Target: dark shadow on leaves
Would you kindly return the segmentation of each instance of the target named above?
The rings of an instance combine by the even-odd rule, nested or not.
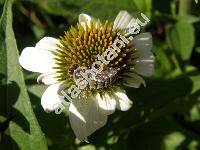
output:
[[[49,149],[52,150],[56,149],[57,150],[69,149],[69,147],[75,147],[74,140],[75,139],[74,134],[69,123],[69,119],[68,116],[63,113],[58,115],[53,112],[51,113],[46,113],[42,107],[41,104],[41,98],[30,92],[28,92],[33,108],[33,110],[37,118],[41,128],[47,138],[52,142],[50,146],[49,144]]]
[[[20,150],[19,146],[17,144],[9,135],[5,134],[3,134],[1,138],[0,147],[1,150],[10,150],[15,149],[16,150]]]
[[[9,126],[10,121],[12,121],[14,122],[22,128],[25,132],[30,133],[30,127],[29,123],[26,119],[24,115],[14,107],[14,106],[17,101],[19,97],[20,92],[20,88],[18,84],[14,81],[10,81],[8,84],[7,81],[6,76],[2,74],[0,74],[0,92],[1,90],[0,97],[1,104],[0,107],[0,115],[8,119],[4,122],[1,122],[0,126],[0,130],[2,135],[7,137],[7,139],[14,141],[11,137],[8,136],[10,135],[5,135],[4,132]],[[12,142],[14,143],[16,142]]]
[[[92,141],[90,142],[94,144],[98,147],[104,146],[108,149],[122,149],[126,147],[127,142],[131,142],[133,137],[129,136],[131,131],[136,132],[135,128],[136,129],[148,122],[149,122],[153,119],[159,118],[169,113],[174,113],[172,112],[176,110],[170,108],[167,112],[162,110],[167,106],[185,96],[189,95],[192,89],[192,81],[186,76],[180,76],[174,79],[147,79],[147,88],[142,88],[136,89],[130,88],[126,89],[128,97],[134,102],[132,109],[126,112],[122,112],[118,111],[113,115],[109,116],[109,120],[106,126],[94,133],[90,138]],[[115,144],[109,144],[108,139],[114,135],[116,135],[116,139],[117,143]],[[135,139],[137,142],[137,137]],[[158,144],[159,146],[159,140]],[[141,133],[136,133],[139,134]]]
[[[32,85],[36,84],[37,80],[34,78],[32,79],[31,77],[30,79],[26,79],[25,81],[26,85]]]

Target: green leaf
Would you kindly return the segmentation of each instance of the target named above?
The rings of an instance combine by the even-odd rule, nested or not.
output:
[[[200,21],[200,18],[192,15],[187,15],[183,16],[178,16],[178,18],[176,19],[190,23],[195,23]]]
[[[195,51],[198,53],[200,53],[200,47],[196,47],[198,48],[195,48]]]
[[[137,13],[135,12],[137,9],[132,1],[132,0],[106,0],[100,0],[102,1],[96,0],[88,0],[90,1],[84,0],[66,0],[42,0],[44,1],[39,0],[35,0],[34,3],[38,3],[37,4],[41,9],[50,14],[56,15],[59,16],[63,16],[67,17],[67,22],[69,23],[73,23],[77,22],[78,15],[81,13],[85,13],[90,15],[96,18],[103,19],[105,19],[114,20],[114,19],[120,10],[126,10],[131,13]]]
[[[153,0],[133,0],[134,3],[139,11],[140,11],[147,14],[149,16],[150,16],[152,1]]]
[[[187,130],[177,123],[177,121],[172,118],[168,116],[164,116],[160,118],[151,122],[140,127],[136,130],[132,131],[133,132],[130,131],[127,139],[120,138],[122,139],[119,140],[127,140],[127,144],[125,145],[129,145],[130,149],[133,147],[137,150],[148,150],[149,148],[153,150],[184,150],[182,149],[192,150],[186,148],[195,140],[198,144],[199,142],[199,138],[195,137],[190,130]],[[197,149],[198,148],[194,149],[197,150]]]
[[[169,28],[167,36],[169,45],[173,49],[181,56],[183,60],[188,60],[190,58],[195,42],[195,32],[194,28],[192,24],[185,21],[178,21],[175,26],[173,26],[170,28]]]
[[[190,111],[190,120],[193,121],[200,121],[200,104],[196,104],[198,105],[194,105],[192,109]]]
[[[182,75],[169,79],[156,79],[147,80],[147,87],[138,89],[127,89],[127,94],[132,101],[133,99],[134,105],[129,111],[117,114],[117,112],[111,116],[111,121],[102,129],[98,133],[94,133],[93,137],[94,143],[98,143],[101,139],[102,145],[105,144],[102,139],[107,139],[108,130],[112,130],[113,134],[118,136],[123,139],[129,135],[130,131],[137,131],[142,125],[147,124],[161,117],[175,113],[184,111],[189,109],[193,105],[197,102],[196,95],[198,91],[196,91],[196,87],[197,86],[193,87],[193,80],[190,78],[196,79],[196,82],[200,81],[199,75],[195,75],[189,76]],[[118,143],[121,141],[119,140],[116,142]],[[144,142],[148,142],[148,140]],[[140,134],[140,132],[137,133]],[[198,77],[198,81],[197,80]]]
[[[35,116],[32,109],[31,105],[26,88],[23,75],[20,67],[18,61],[18,56],[19,56],[15,38],[14,33],[12,27],[12,8],[13,0],[5,1],[3,13],[1,17],[0,24],[0,59],[1,57],[0,64],[0,72],[2,81],[1,82],[1,104],[7,109],[4,109],[4,115],[12,115],[14,119],[10,123],[8,130],[7,130],[12,142],[13,149],[20,148],[18,149],[27,150],[29,149],[34,150],[38,149],[43,150],[47,149],[47,146],[45,138],[43,134]],[[17,143],[17,148],[16,146]]]
[[[96,148],[92,145],[86,145],[81,147],[77,150],[96,150]]]

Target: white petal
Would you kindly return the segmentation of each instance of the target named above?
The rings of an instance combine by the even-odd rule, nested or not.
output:
[[[30,47],[26,47],[22,52],[19,58],[19,62],[21,66],[25,69],[33,72],[46,73],[50,73],[54,71],[53,67],[56,67],[55,62],[53,58],[53,54],[51,52],[37,49],[38,48]]]
[[[58,74],[55,72],[47,74],[42,74],[37,78],[37,82],[40,83],[42,83],[48,85],[54,84],[58,83],[58,81],[56,77]]]
[[[90,22],[92,19],[89,15],[85,14],[84,15],[83,13],[79,15],[79,22],[82,23],[86,22]]]
[[[96,99],[98,102],[98,104],[101,109],[102,113],[106,115],[109,115],[115,112],[116,105],[116,101],[107,94],[104,94],[102,97],[99,93],[96,95]]]
[[[126,28],[132,29],[130,28],[134,27],[139,25],[138,24],[135,18],[132,17],[132,18],[129,22]]]
[[[57,109],[58,106],[62,104],[63,98],[63,97],[59,95],[59,92],[62,88],[63,83],[61,81],[60,83],[54,84],[49,86],[43,94],[41,100],[41,104],[44,110],[48,112],[55,111],[53,110]]]
[[[91,26],[91,22],[95,23],[96,24],[97,23],[97,19],[94,18],[86,14],[80,14],[79,17],[79,21],[84,28],[86,28],[85,22],[86,24],[87,22],[87,26],[90,27]]]
[[[132,41],[130,42],[134,47],[140,51],[144,52],[148,52],[151,51],[152,47],[152,37],[151,33],[142,33],[134,37]]]
[[[131,43],[136,50],[137,51],[133,54],[131,56],[133,60],[134,67],[130,69],[136,72],[141,75],[146,76],[151,76],[154,72],[154,63],[155,59],[153,53],[151,52],[152,44],[152,37],[150,33],[143,33],[135,37],[134,38]]]
[[[120,11],[117,16],[114,22],[114,26],[112,27],[115,29],[125,29],[129,26],[127,25],[131,26],[129,24],[133,17],[126,11]]]
[[[117,99],[117,108],[122,111],[126,111],[130,109],[133,103],[130,99],[129,101],[129,99],[125,93],[123,92],[116,92],[115,94],[117,97],[116,101]]]
[[[37,43],[35,47],[39,49],[41,49],[50,51],[54,51],[59,48],[57,47],[59,46],[56,46],[60,44],[59,40],[52,37],[45,37],[43,38]]]
[[[136,67],[134,67],[129,70],[134,71],[141,75],[146,76],[152,76],[154,72],[155,68],[154,70],[154,64],[153,63],[141,62],[139,63],[138,63],[134,66]]]
[[[75,134],[78,139],[82,141],[87,141],[87,137],[100,128],[106,124],[107,120],[107,116],[101,113],[100,108],[99,108],[97,103],[96,103],[95,99],[88,98],[86,99],[74,99],[73,101],[70,105],[69,111],[70,111],[69,115],[70,123]]]
[[[79,140],[84,141],[86,140],[87,142],[87,135],[88,137],[87,131],[85,118],[80,114],[76,107],[79,107],[77,106],[78,104],[78,103],[74,105],[74,103],[71,103],[69,109],[69,118],[71,126],[76,136]]]
[[[129,73],[124,73],[123,76],[123,84],[126,86],[135,88],[139,88],[141,85],[142,83],[145,87],[146,85],[144,79],[136,74],[132,72],[127,72]]]
[[[88,113],[87,122],[86,126],[87,124],[87,129],[88,135],[90,135],[97,130],[105,125],[107,121],[107,115],[106,115],[102,113],[102,109],[99,106],[96,100],[97,99],[94,99],[92,105],[90,107],[90,111]]]

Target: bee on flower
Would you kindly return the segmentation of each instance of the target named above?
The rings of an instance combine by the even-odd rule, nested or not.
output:
[[[62,96],[63,91],[66,91],[71,94],[69,110],[69,118],[71,126],[77,138],[82,141],[87,141],[87,137],[106,124],[108,116],[115,112],[116,108],[122,111],[126,111],[130,109],[133,103],[128,97],[125,90],[123,88],[124,86],[138,88],[143,84],[145,87],[145,82],[142,76],[151,76],[154,72],[154,56],[151,51],[152,45],[152,37],[150,33],[144,33],[138,34],[140,30],[140,26],[143,26],[150,21],[143,13],[142,16],[145,20],[145,23],[132,17],[127,11],[120,11],[113,23],[106,21],[103,23],[96,19],[85,14],[79,14],[79,23],[78,23],[58,39],[50,37],[44,37],[33,47],[26,47],[22,52],[19,58],[19,62],[24,69],[34,72],[42,73],[37,79],[39,83],[43,83],[49,86],[41,97],[41,104],[45,111],[49,112],[57,110],[66,98]]]

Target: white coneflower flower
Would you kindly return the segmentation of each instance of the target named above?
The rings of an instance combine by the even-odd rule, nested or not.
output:
[[[70,31],[66,32],[64,36],[57,39],[50,37],[44,37],[37,43],[35,47],[28,47],[23,50],[19,59],[19,61],[22,67],[29,71],[41,73],[41,74],[38,78],[38,82],[50,85],[44,93],[41,99],[41,104],[45,111],[53,111],[56,109],[55,105],[62,103],[63,99],[61,95],[61,90],[67,90],[72,84],[76,85],[76,81],[73,78],[78,79],[80,74],[77,73],[77,69],[80,67],[91,69],[92,64],[97,60],[97,56],[101,56],[118,39],[119,33],[131,41],[118,45],[118,51],[116,57],[112,60],[103,64],[103,70],[99,73],[97,73],[95,79],[92,80],[92,84],[88,84],[86,88],[82,89],[80,95],[72,99],[69,109],[69,117],[72,128],[77,138],[83,141],[87,141],[87,137],[95,131],[105,125],[107,121],[107,116],[115,112],[116,108],[122,111],[126,111],[132,107],[132,101],[127,96],[125,91],[123,90],[123,86],[139,88],[141,84],[145,85],[145,82],[141,76],[149,76],[153,74],[154,70],[154,57],[151,51],[152,45],[152,37],[150,33],[143,33],[130,38],[131,33],[129,33],[131,28],[137,25],[136,20],[127,11],[121,11],[118,15],[113,23],[108,23],[108,21],[102,24],[97,20],[85,14],[80,14],[79,18],[79,22],[76,27],[71,27]]]

